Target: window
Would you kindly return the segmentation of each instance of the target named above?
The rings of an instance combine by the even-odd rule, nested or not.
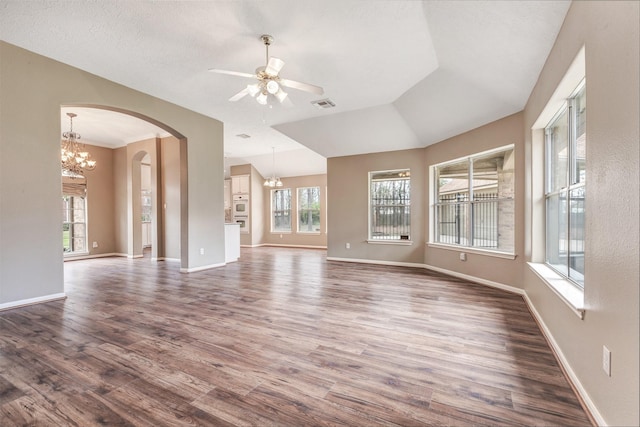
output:
[[[291,232],[291,189],[279,189],[277,190],[271,190],[272,200],[271,207],[272,205],[272,232]]]
[[[557,272],[580,287],[584,287],[585,208],[586,182],[586,96],[584,80],[548,125],[545,129],[545,190],[546,212],[546,240],[545,262]]]
[[[298,233],[320,233],[320,187],[306,187],[297,189],[298,215]]]
[[[513,146],[509,146],[435,166],[435,180],[434,237],[433,242],[449,245],[454,245],[513,254],[514,250],[514,151]]]
[[[152,209],[151,200],[151,190],[141,190],[141,220],[143,223],[147,222],[151,222]]]
[[[71,175],[63,171],[62,182],[62,214],[63,218],[62,229],[62,233],[63,251],[65,255],[70,255],[87,252],[87,235],[86,194],[86,178],[80,175]]]
[[[410,169],[369,173],[370,193],[369,228],[369,240],[376,241],[410,240],[410,225],[411,221],[410,208]]]

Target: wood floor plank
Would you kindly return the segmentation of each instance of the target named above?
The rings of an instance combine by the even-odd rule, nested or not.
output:
[[[374,426],[589,425],[589,420],[521,296],[422,269],[326,261],[326,251],[284,248],[243,248],[240,261],[218,268],[183,275],[175,263],[113,257],[64,263],[66,300],[0,311],[0,426],[101,425],[146,426],[184,425],[295,426]]]
[[[56,411],[55,407],[41,395],[26,395],[0,406],[0,418],[3,426],[56,426],[69,425],[69,417],[65,413],[61,416]]]
[[[0,375],[0,406],[8,402],[15,400],[24,396],[25,392],[21,390],[8,380],[2,375]]]

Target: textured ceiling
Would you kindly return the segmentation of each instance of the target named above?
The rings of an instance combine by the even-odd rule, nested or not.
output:
[[[307,2],[298,0],[208,1],[113,1],[101,2],[15,1],[0,0],[0,39],[225,122],[226,165],[252,163],[264,175],[272,175],[272,146],[276,151],[276,173],[282,177],[326,172],[326,157],[422,147],[522,110],[556,37],[570,3],[566,1],[496,1],[330,0]],[[287,90],[294,107],[261,107],[249,96],[234,104],[227,100],[252,80],[207,72],[208,68],[217,68],[251,73],[265,62],[265,51],[259,36],[265,33],[275,36],[269,53],[286,61],[280,76],[322,86],[326,93],[321,97],[293,89]],[[117,145],[161,133],[159,129],[131,121],[112,112],[79,111],[73,127],[86,139],[100,145]],[[320,110],[310,102],[327,97],[337,104],[334,109]],[[63,130],[69,121],[62,113]],[[252,136],[248,139],[237,138],[238,133]]]

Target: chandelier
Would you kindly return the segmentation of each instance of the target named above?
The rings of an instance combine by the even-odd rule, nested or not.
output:
[[[66,113],[70,120],[70,131],[62,133],[63,139],[61,147],[61,164],[62,170],[66,172],[71,176],[83,175],[85,170],[89,171],[95,169],[96,161],[91,159],[90,154],[85,149],[84,144],[77,141],[81,138],[80,134],[73,132],[73,118],[77,116],[75,113]]]
[[[282,187],[283,185],[282,181],[277,177],[275,175],[275,148],[273,147],[272,146],[273,156],[272,171],[273,173],[271,178],[267,178],[264,183],[264,186],[267,187],[273,188],[278,187]]]

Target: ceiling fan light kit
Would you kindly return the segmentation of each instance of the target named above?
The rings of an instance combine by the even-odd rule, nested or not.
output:
[[[280,103],[284,102],[288,95],[281,87],[285,87],[305,91],[319,95],[323,94],[324,90],[318,86],[287,79],[282,79],[279,75],[279,73],[286,63],[278,58],[269,56],[269,46],[274,41],[271,35],[264,34],[260,38],[265,46],[266,52],[266,64],[256,69],[255,74],[246,73],[226,70],[214,69],[208,70],[216,73],[258,79],[257,83],[247,85],[245,88],[230,98],[229,101],[235,102],[249,95],[254,98],[260,105],[267,105],[270,97],[275,97]]]
[[[275,95],[279,90],[280,89],[278,83],[274,80],[269,80],[266,85],[266,88],[269,93]]]

